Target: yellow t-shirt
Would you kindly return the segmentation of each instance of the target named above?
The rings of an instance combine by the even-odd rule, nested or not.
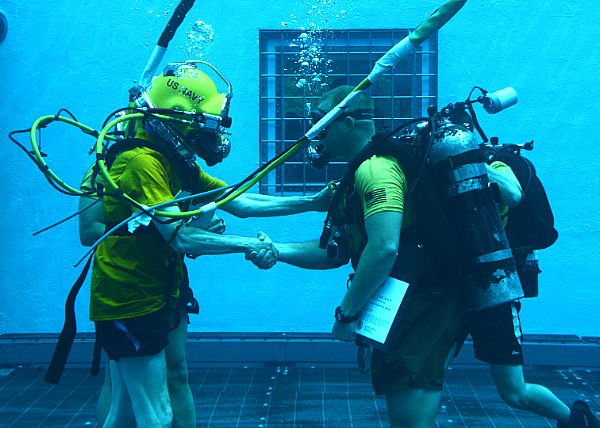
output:
[[[346,230],[349,241],[349,252],[354,259],[361,251],[366,239],[363,232],[364,220],[377,213],[391,211],[403,213],[403,227],[409,225],[413,217],[411,205],[407,204],[405,210],[405,195],[408,191],[408,187],[406,177],[397,159],[392,156],[375,155],[362,163],[355,172],[355,191],[362,206],[363,218],[357,218],[352,217],[346,225]],[[353,208],[344,206],[341,210],[347,213]]]
[[[407,191],[407,184],[405,176],[398,162],[394,157],[388,156],[380,156],[376,155],[363,162],[355,172],[355,185],[356,191],[361,201],[365,220],[372,215],[381,212],[387,211],[404,212],[404,196]]]
[[[376,213],[386,211],[403,212],[402,228],[414,224],[416,217],[414,205],[406,198],[409,188],[406,176],[399,161],[394,156],[380,156],[376,155],[364,162],[357,170],[355,176],[356,189],[361,200],[365,220],[370,216]]]
[[[514,185],[518,187],[522,194],[522,190],[518,180],[511,168],[506,164],[502,162],[498,161],[493,161],[490,165],[495,171],[501,174],[506,178],[511,181]],[[508,219],[508,212],[509,208],[507,205],[499,204],[498,209],[502,222],[505,227]]]
[[[91,285],[90,319],[94,321],[132,318],[156,312],[167,304],[168,265],[172,251],[167,243],[157,231],[153,233],[149,231],[138,235],[110,236],[97,247],[94,261]],[[111,168],[110,175],[119,188],[139,203],[149,206],[172,200],[181,187],[181,181],[164,155],[147,147],[139,147],[119,154]],[[118,198],[105,196],[103,200],[105,222],[110,223],[117,223],[128,217],[137,209],[132,205]],[[196,192],[207,191],[226,186],[224,182],[207,174],[200,168]],[[172,306],[177,300],[179,291],[178,286],[182,279],[181,259],[177,256],[173,289],[170,294],[169,302]]]

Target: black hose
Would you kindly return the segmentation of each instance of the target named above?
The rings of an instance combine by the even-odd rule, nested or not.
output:
[[[195,0],[182,0],[176,8],[174,12],[162,33],[157,44],[159,46],[163,48],[167,48],[169,43],[172,39],[177,29],[181,24],[187,14],[193,5]]]
[[[33,233],[32,235],[35,236],[53,228],[73,218],[78,216],[85,211],[89,209],[93,206],[102,201],[101,199],[97,199],[92,203],[85,207],[86,208],[81,209],[65,218],[54,223],[40,230]]]

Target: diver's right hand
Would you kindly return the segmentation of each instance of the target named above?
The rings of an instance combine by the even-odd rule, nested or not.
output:
[[[252,242],[245,253],[245,258],[253,263],[260,269],[269,269],[274,266],[277,261],[278,252],[277,250],[268,236],[262,232],[258,232],[256,241]]]

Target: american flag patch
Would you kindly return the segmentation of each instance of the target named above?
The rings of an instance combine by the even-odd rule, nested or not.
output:
[[[365,194],[365,202],[368,209],[378,204],[383,203],[387,201],[385,188],[379,188]]]

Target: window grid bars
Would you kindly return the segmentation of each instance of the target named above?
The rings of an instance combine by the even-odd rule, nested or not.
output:
[[[262,30],[259,35],[260,41],[260,161],[261,165],[293,143],[307,131],[306,103],[319,97],[308,93],[306,85],[302,87],[301,95],[290,95],[286,87],[286,79],[303,77],[301,73],[286,72],[286,60],[297,54],[287,50],[292,40],[297,38],[301,31],[285,30]],[[425,106],[437,103],[437,35],[413,52],[410,62],[410,70],[392,70],[384,75],[390,79],[390,94],[370,95],[375,104],[389,102],[389,107],[384,113],[375,116],[376,127],[380,130],[384,127],[391,129],[404,121],[425,115]],[[408,30],[327,30],[334,36],[327,39],[323,51],[325,65],[335,55],[343,55],[347,73],[333,73],[325,75],[325,82],[330,82],[337,78],[345,78],[346,84],[352,85],[352,80],[365,78],[364,73],[351,73],[352,59],[366,55],[370,66],[401,38],[408,34]],[[312,193],[321,189],[329,180],[340,178],[345,162],[333,162],[320,174],[311,169],[304,160],[297,160],[297,152],[292,158],[262,179],[259,186],[260,192],[265,194],[294,195]],[[286,117],[287,106],[302,100],[302,116]],[[410,94],[395,95],[401,78],[409,78]],[[397,100],[410,100],[407,112],[401,110]],[[383,35],[392,41],[387,46],[382,44]],[[299,135],[287,135],[294,130]],[[350,50],[355,46],[360,47],[355,51]],[[327,45],[331,41],[334,48]],[[375,35],[381,36],[375,41]]]

